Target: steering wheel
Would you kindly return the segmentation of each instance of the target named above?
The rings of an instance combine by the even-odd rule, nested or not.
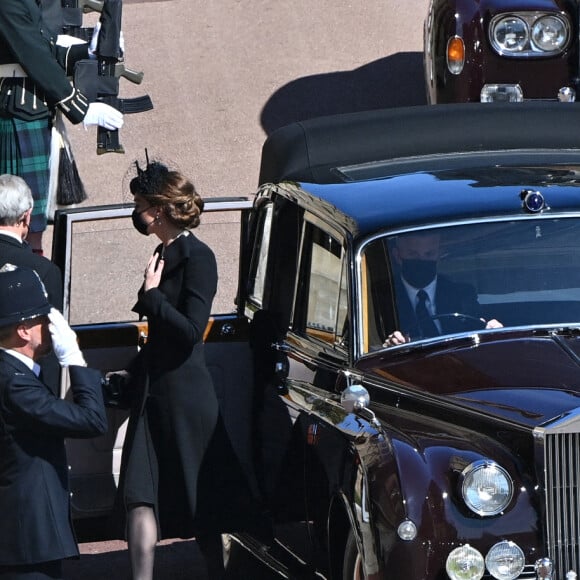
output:
[[[479,318],[475,316],[463,313],[457,312],[450,313],[436,314],[431,316],[431,320],[436,320],[449,318],[454,319],[461,321],[468,322],[473,322],[477,324],[476,329],[484,329],[486,325],[486,321]]]

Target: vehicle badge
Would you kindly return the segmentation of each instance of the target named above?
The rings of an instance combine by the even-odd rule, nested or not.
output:
[[[549,208],[546,205],[545,200],[543,196],[539,191],[529,190],[521,190],[520,196],[523,202],[523,208],[527,211],[531,213],[537,213]]]

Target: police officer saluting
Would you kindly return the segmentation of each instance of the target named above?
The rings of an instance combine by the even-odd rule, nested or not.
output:
[[[101,376],[98,371],[87,368],[74,332],[60,313],[48,303],[43,284],[33,269],[7,265],[0,270],[0,514],[0,580],[53,580],[62,578],[62,559],[78,556],[79,552],[71,524],[65,438],[90,438],[106,432],[107,423],[101,388]],[[38,361],[53,349],[61,366],[69,368],[72,401],[60,399],[41,380]]]

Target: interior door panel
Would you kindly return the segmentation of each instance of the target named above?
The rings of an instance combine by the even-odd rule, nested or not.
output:
[[[132,205],[79,208],[56,213],[53,240],[53,258],[63,272],[65,295],[64,313],[73,326],[88,364],[104,373],[126,369],[147,339],[147,322],[137,320],[137,315],[131,311],[142,276],[142,271],[158,240],[142,238],[132,227],[130,218]],[[194,233],[209,244],[216,254],[220,281],[214,305],[216,312],[209,321],[205,336],[207,363],[212,376],[227,430],[244,467],[254,483],[251,440],[253,392],[252,361],[248,339],[247,321],[238,314],[235,306],[240,243],[251,202],[238,198],[206,200],[203,225]],[[122,449],[129,411],[108,408],[109,429],[105,436],[87,440],[67,440],[73,516],[77,521],[109,515],[114,502],[121,464]],[[61,394],[68,397],[68,375],[62,372]]]

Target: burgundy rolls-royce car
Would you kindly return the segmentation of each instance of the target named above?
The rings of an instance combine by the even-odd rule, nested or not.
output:
[[[575,101],[579,81],[579,3],[575,0],[431,0],[424,28],[424,68],[428,103],[520,101],[533,99],[560,100],[566,102]]]
[[[210,199],[199,234],[217,250],[228,240],[240,245],[240,263],[219,282],[230,298],[218,304],[206,336],[206,352],[228,430],[271,520],[271,529],[223,529],[228,571],[244,578],[376,579],[435,580],[563,580],[580,570],[580,131],[580,109],[577,104],[539,103],[456,104],[373,111],[309,120],[277,130],[264,144],[258,192],[252,199]],[[106,372],[124,367],[146,338],[147,322],[131,319],[132,294],[122,286],[128,278],[136,287],[143,259],[150,251],[130,225],[131,206],[74,209],[56,214],[54,256],[65,274],[68,310],[89,363]],[[112,506],[126,413],[112,407],[108,436],[69,447],[75,518],[86,523],[106,515]],[[102,245],[109,242],[117,260],[74,257]],[[221,273],[231,266],[233,250],[217,254]],[[138,271],[128,277],[128,263]]]

